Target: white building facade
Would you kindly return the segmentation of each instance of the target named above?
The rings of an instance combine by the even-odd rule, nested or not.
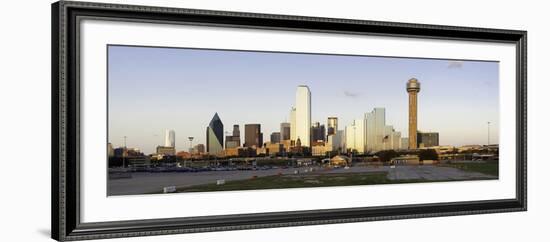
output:
[[[308,86],[304,85],[300,85],[297,89],[296,94],[296,104],[295,118],[296,128],[296,140],[300,139],[302,146],[311,147],[311,93]]]
[[[346,149],[360,153],[365,153],[366,149],[366,140],[367,124],[365,119],[355,119],[351,125],[346,126],[345,135],[346,145]]]
[[[175,131],[173,130],[166,130],[165,133],[165,142],[164,146],[167,147],[175,147]]]
[[[290,128],[291,140],[295,142],[297,140],[296,129],[296,108],[294,107],[292,107],[290,113]]]
[[[367,141],[367,148],[366,146],[367,151],[372,152],[383,150],[383,143],[385,135],[385,108],[375,108],[372,112],[365,114],[365,117],[367,125],[367,138],[366,143]]]

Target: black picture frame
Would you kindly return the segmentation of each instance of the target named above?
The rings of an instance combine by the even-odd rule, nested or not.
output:
[[[447,26],[326,18],[218,11],[80,2],[61,1],[52,4],[52,158],[51,176],[52,190],[51,196],[52,212],[51,224],[52,238],[61,241],[186,233],[309,225],[428,217],[526,211],[527,207],[527,31]],[[138,220],[90,223],[82,223],[80,219],[79,162],[80,127],[79,122],[80,105],[79,100],[79,62],[78,43],[79,37],[78,24],[83,19],[99,19],[105,19],[154,23],[178,23],[270,29],[340,33],[366,35],[408,37],[434,39],[468,40],[501,43],[514,43],[516,47],[516,99],[516,130],[517,134],[516,145],[516,198],[465,202],[350,208],[212,216]]]

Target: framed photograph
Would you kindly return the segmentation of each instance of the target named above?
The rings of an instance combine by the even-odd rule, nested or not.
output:
[[[338,223],[521,211],[527,210],[527,100],[526,31],[401,23],[126,5],[60,1],[52,5],[52,238],[61,241]]]

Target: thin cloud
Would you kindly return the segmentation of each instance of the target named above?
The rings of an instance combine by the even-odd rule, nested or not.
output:
[[[458,69],[463,67],[463,62],[461,61],[451,61],[449,62],[447,67],[451,69]]]
[[[356,93],[348,91],[344,91],[344,95],[347,97],[351,97],[354,98],[359,96],[361,94],[357,93]]]

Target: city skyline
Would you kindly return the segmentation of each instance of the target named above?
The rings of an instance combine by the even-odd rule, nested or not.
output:
[[[402,58],[368,57],[231,51],[138,47],[109,46],[109,68],[116,71],[109,72],[109,141],[115,146],[121,146],[123,136],[127,136],[128,147],[136,147],[149,154],[156,146],[163,143],[161,133],[167,129],[174,130],[181,137],[195,136],[194,144],[205,143],[204,130],[213,114],[217,112],[227,128],[237,124],[243,128],[245,124],[261,124],[264,136],[280,131],[281,122],[292,123],[289,110],[295,103],[296,86],[307,85],[311,92],[311,123],[318,122],[327,126],[327,117],[337,117],[340,124],[339,131],[375,108],[386,108],[386,121],[403,134],[407,133],[408,99],[405,89],[405,82],[414,76],[422,81],[423,89],[418,102],[418,131],[439,131],[441,145],[487,144],[487,122],[491,122],[491,139],[494,144],[498,139],[498,62],[455,61]],[[176,143],[176,150],[188,150],[188,143],[181,140]],[[216,71],[207,71],[205,67],[213,67]],[[282,79],[275,83],[274,77]],[[224,130],[224,136],[230,130]]]

